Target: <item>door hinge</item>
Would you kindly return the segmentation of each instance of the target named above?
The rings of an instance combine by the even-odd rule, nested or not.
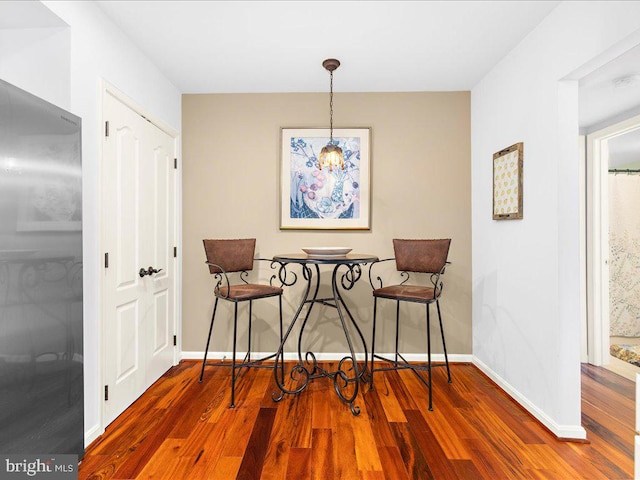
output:
[[[176,346],[177,346],[177,337],[175,334],[173,337],[173,345]]]
[[[175,259],[177,256],[177,248],[175,245],[173,248],[173,255]]]
[[[104,256],[104,266],[105,268],[109,268],[109,254],[107,251]]]
[[[177,169],[177,158],[174,158],[174,169]]]
[[[105,137],[109,137],[109,121],[106,121],[105,124]]]
[[[108,385],[105,385],[104,390],[104,400],[107,401],[108,401],[109,397],[108,392],[109,394]]]

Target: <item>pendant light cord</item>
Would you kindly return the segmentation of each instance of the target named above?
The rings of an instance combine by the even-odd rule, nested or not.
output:
[[[330,71],[330,143],[333,145],[333,112],[333,71]]]

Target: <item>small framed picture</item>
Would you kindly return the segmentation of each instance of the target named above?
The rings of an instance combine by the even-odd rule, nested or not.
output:
[[[345,128],[333,130],[333,142],[342,149],[344,156],[344,168],[340,167],[331,168],[319,166],[318,158],[322,149],[330,141],[330,132],[328,128],[281,128],[280,192],[280,229],[370,230],[370,128]]]
[[[523,143],[520,142],[493,154],[493,220],[523,219]]]

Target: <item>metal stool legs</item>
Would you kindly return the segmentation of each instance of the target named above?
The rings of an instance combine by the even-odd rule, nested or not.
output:
[[[439,299],[436,303],[438,314],[441,333],[443,347],[445,359],[448,378],[448,383],[452,383],[451,375],[450,370],[448,359],[446,346],[444,334],[440,309],[439,303]]]
[[[208,336],[208,341],[207,339],[204,355],[199,382],[202,382],[203,379],[206,362],[209,347],[215,318],[216,311],[218,303],[219,298],[216,298],[214,305]]]
[[[427,341],[428,363],[428,381],[429,403],[429,410],[431,411],[433,410],[432,403],[432,374],[431,355],[430,320],[429,304],[427,302],[426,307],[426,313],[427,335]],[[413,371],[417,374],[417,372]]]
[[[372,328],[371,356],[371,366],[370,373],[371,371],[370,385],[370,389],[374,389],[374,375],[375,349],[376,325],[377,303],[377,297],[374,297],[373,323]]]
[[[371,384],[370,388],[374,389],[375,358],[391,363],[392,366],[387,368],[378,368],[377,371],[383,371],[405,369],[411,369],[421,382],[427,386],[429,394],[429,410],[433,411],[432,402],[432,371],[431,348],[430,317],[430,303],[425,303],[426,313],[427,343],[427,365],[410,365],[399,352],[399,307],[400,301],[396,301],[396,326],[395,349],[395,355],[393,360],[375,354],[376,329],[377,319],[377,297],[374,297],[374,311],[372,331],[371,354]],[[446,369],[447,371],[448,382],[452,383],[450,368],[448,358],[439,301],[435,301],[437,309]],[[418,370],[427,370],[427,381],[418,372]]]
[[[236,301],[234,304],[234,316],[233,339],[232,367],[231,388],[231,401],[230,408],[235,408],[235,393],[236,371],[236,353],[237,331],[237,312],[238,304]]]
[[[252,306],[253,300],[249,300],[249,316],[248,333],[247,352],[243,361],[238,364],[236,357],[237,353],[237,334],[238,312],[238,302],[234,302],[233,344],[233,352],[231,361],[231,365],[227,364],[208,364],[212,366],[222,366],[231,367],[231,399],[230,408],[235,408],[235,388],[236,382],[241,372],[244,367],[259,367],[258,363],[276,356],[275,361],[277,366],[278,358],[275,354],[253,361],[251,359],[252,316]],[[211,321],[202,364],[199,382],[203,381],[204,374],[214,324],[218,302],[217,297],[214,306]],[[279,324],[280,343],[282,342],[283,332],[282,297],[279,296]],[[285,363],[282,358],[281,362]]]
[[[252,300],[249,303],[249,335],[247,356],[240,366],[238,372],[236,372],[237,330],[238,302],[234,302],[234,313],[233,336],[233,350],[231,368],[231,399],[230,408],[235,408],[235,384],[242,368],[248,360],[250,361],[251,336],[252,310]],[[218,301],[217,297],[215,302],[207,341],[204,354],[199,381],[202,382],[213,328]]]

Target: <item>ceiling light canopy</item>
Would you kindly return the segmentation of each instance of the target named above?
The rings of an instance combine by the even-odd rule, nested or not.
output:
[[[336,59],[325,59],[322,64],[325,69],[330,72],[330,139],[327,145],[323,147],[319,155],[318,168],[327,167],[332,171],[334,167],[341,167],[344,171],[344,158],[342,150],[333,139],[333,72],[340,66],[340,62]]]
[[[614,87],[619,88],[623,88],[640,85],[640,74],[632,74],[621,77],[617,78],[613,80]]]

